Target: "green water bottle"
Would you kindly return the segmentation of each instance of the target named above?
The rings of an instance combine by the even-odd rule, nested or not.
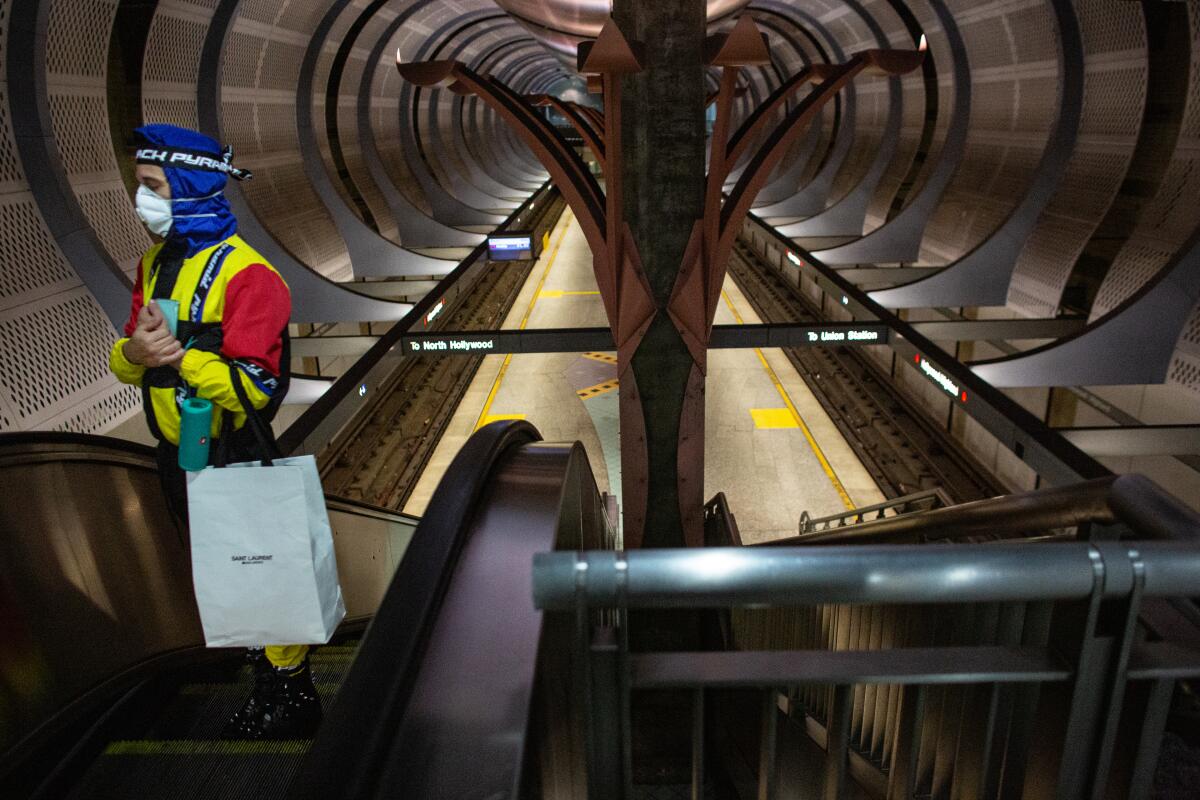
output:
[[[212,404],[209,400],[201,398],[188,398],[183,401],[181,408],[181,421],[178,459],[180,468],[186,471],[200,471],[208,466],[213,409]]]

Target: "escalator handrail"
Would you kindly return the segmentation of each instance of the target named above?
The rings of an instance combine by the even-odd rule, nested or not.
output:
[[[120,451],[126,454],[148,458],[153,461],[155,454],[154,448],[140,443],[118,438],[99,435],[68,432],[35,430],[27,431],[0,433],[0,449],[28,446],[42,447],[47,446],[61,447],[72,446],[92,448],[110,451]]]
[[[439,609],[480,498],[495,467],[514,449],[542,439],[536,428],[523,420],[498,421],[480,429],[464,444],[435,491],[418,528],[367,633],[345,681],[288,793],[295,800],[307,798],[372,797],[378,777],[384,771],[391,741],[401,723]]]
[[[1107,525],[1120,522],[1128,526],[1141,538],[1186,541],[1200,540],[1200,515],[1144,476],[1130,474],[1019,494],[1007,495],[914,514],[904,515],[762,543],[755,546],[790,546],[800,544],[877,544],[956,539],[976,535],[1019,535],[1072,527],[1089,523]]]
[[[93,461],[111,463],[157,471],[154,448],[124,439],[99,435],[51,431],[26,431],[22,432],[0,433],[0,461],[7,466],[15,466],[27,463],[43,463],[47,461]],[[373,517],[411,525],[419,524],[421,518],[354,499],[325,494],[328,509],[354,514],[360,512]],[[26,449],[24,453],[13,456],[8,451]],[[26,461],[22,455],[30,456]]]

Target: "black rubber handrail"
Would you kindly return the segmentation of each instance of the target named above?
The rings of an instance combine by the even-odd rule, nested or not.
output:
[[[367,633],[351,669],[287,795],[295,800],[374,797],[379,778],[386,770],[392,741],[402,722],[444,595],[465,541],[480,498],[498,464],[516,449],[542,439],[536,428],[524,421],[501,421],[483,427],[464,444],[435,491],[420,524]]]

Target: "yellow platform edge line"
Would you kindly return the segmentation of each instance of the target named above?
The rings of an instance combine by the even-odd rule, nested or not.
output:
[[[573,214],[568,208],[564,213],[559,223],[562,227],[548,260],[519,326],[518,330],[525,329],[550,272],[556,259],[566,234],[573,220]],[[483,426],[488,418],[491,407],[497,395],[504,377],[512,359],[512,353],[506,355],[504,360],[490,390],[473,430],[477,430]]]
[[[856,508],[841,481],[793,403],[788,393],[775,372],[766,359],[761,348],[754,348],[754,352],[798,426],[833,487],[848,510]],[[739,324],[745,324],[726,291],[722,290],[723,299]]]

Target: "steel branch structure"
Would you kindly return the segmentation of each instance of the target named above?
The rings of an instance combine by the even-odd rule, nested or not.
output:
[[[628,547],[640,544],[646,499],[638,490],[647,469],[642,405],[630,361],[654,318],[665,311],[682,337],[693,360],[680,425],[690,431],[703,431],[706,356],[729,255],[753,201],[787,151],[825,105],[859,74],[899,76],[919,68],[925,55],[924,39],[917,50],[866,50],[839,65],[816,65],[797,73],[753,111],[737,131],[729,135],[741,68],[770,63],[767,41],[750,16],[742,16],[729,33],[709,37],[704,47],[708,64],[722,69],[719,91],[706,99],[717,106],[711,145],[703,217],[695,223],[673,290],[664,308],[655,298],[622,211],[621,77],[642,71],[639,42],[628,42],[611,18],[596,40],[579,45],[578,70],[588,76],[590,90],[603,92],[604,114],[544,95],[522,97],[500,82],[453,61],[396,62],[402,78],[420,86],[442,86],[460,94],[474,94],[506,120],[541,161],[575,213],[593,253],[594,272],[618,352],[618,372],[621,388],[622,461],[625,491],[625,534]],[[594,152],[606,178],[603,191],[580,156],[535,106],[551,106],[560,112]],[[680,437],[681,485],[703,486],[703,436]],[[768,132],[769,124],[790,97],[807,85],[811,91]],[[749,162],[727,199],[722,191],[734,164],[749,153]],[[684,519],[693,519],[691,489],[679,492]],[[685,531],[689,544],[700,544],[701,529]]]

